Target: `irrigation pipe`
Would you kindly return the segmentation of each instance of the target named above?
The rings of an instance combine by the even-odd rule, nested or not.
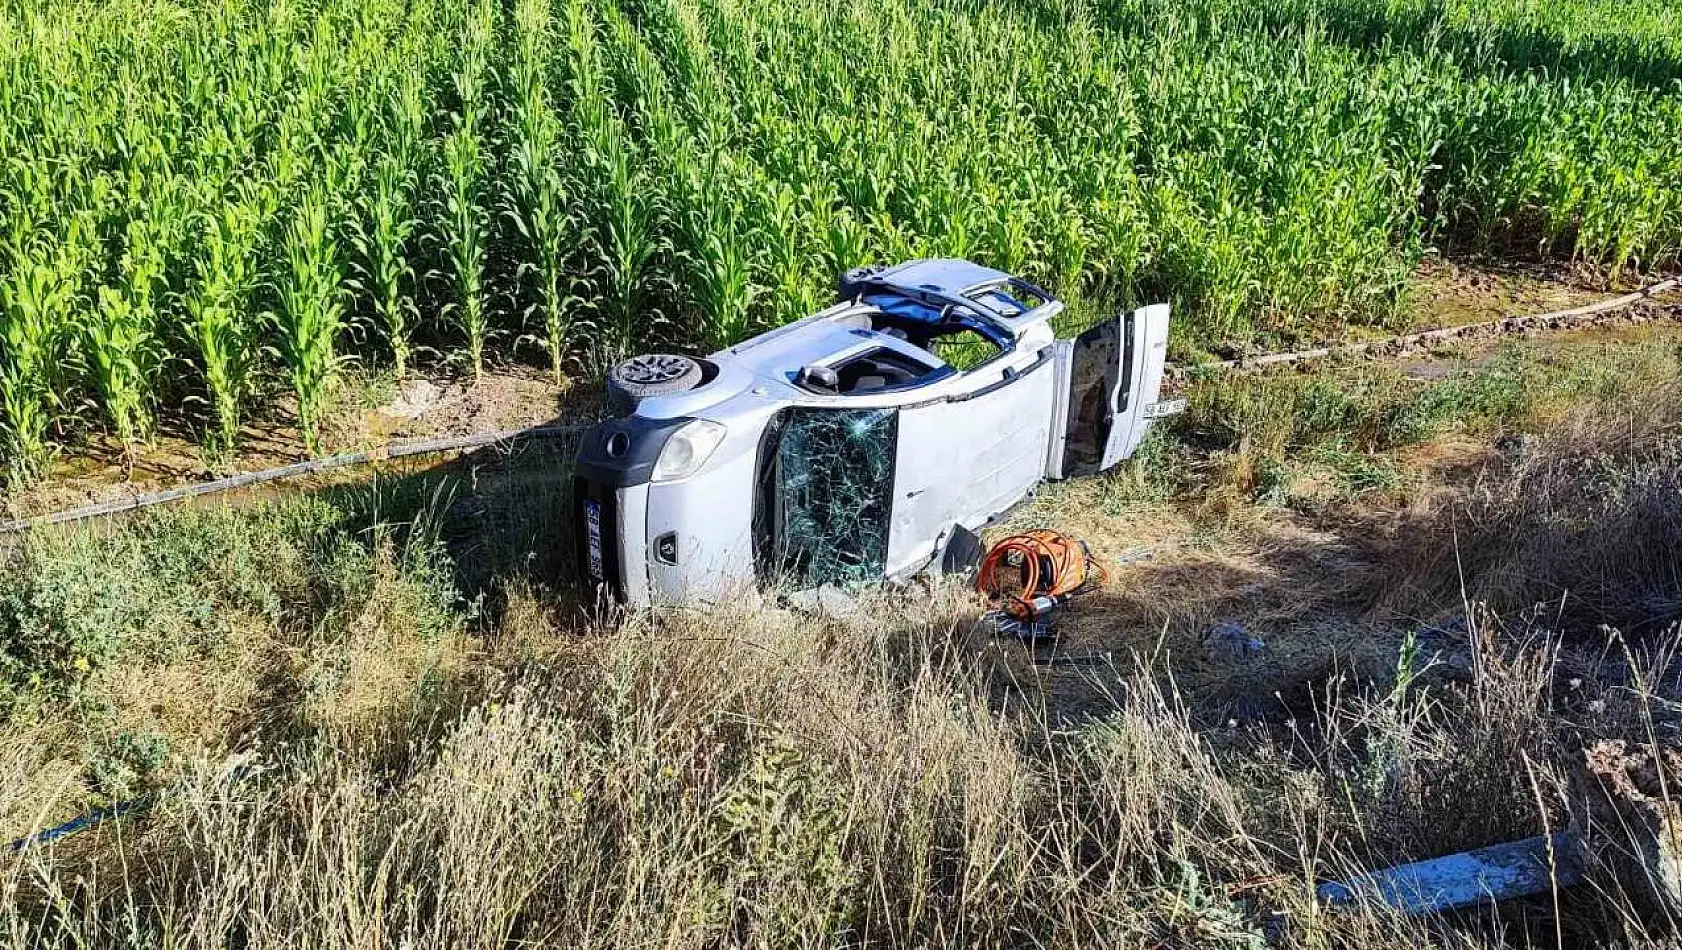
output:
[[[45,845],[99,826],[107,822],[130,815],[144,817],[159,803],[164,795],[182,789],[182,783],[178,782],[108,806],[92,810],[53,827],[37,831],[0,846],[0,852],[17,853]],[[248,757],[242,755],[233,757],[219,780],[227,785],[235,785],[262,770],[260,765],[252,763]]]
[[[1364,342],[1331,345],[1293,352],[1270,354],[1167,368],[1168,374],[1179,377],[1208,372],[1221,372],[1290,364],[1337,355],[1356,355],[1373,351],[1405,350],[1426,343],[1491,333],[1518,332],[1538,324],[1577,320],[1626,308],[1653,297],[1682,289],[1682,278],[1670,278],[1650,285],[1632,293],[1565,310],[1427,330]]]
[[[50,843],[64,837],[88,830],[106,822],[133,813],[145,813],[158,801],[155,792],[144,795],[86,813],[54,827],[42,830],[12,841],[3,847],[6,852],[15,853]]]
[[[330,470],[411,456],[443,453],[513,442],[575,435],[584,429],[583,425],[545,426],[401,443],[363,451],[346,453],[123,499],[57,512],[36,517],[0,522],[0,535],[23,532],[41,527],[107,516],[167,503]]]

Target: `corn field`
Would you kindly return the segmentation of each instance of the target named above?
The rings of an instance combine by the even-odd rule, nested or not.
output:
[[[312,447],[336,376],[348,361],[410,373],[419,362],[481,373],[488,358],[533,361],[565,376],[640,348],[719,346],[826,304],[836,272],[863,263],[926,255],[967,256],[1026,275],[1093,306],[1166,298],[1178,305],[1177,348],[1230,339],[1286,339],[1389,318],[1418,260],[1432,248],[1586,261],[1613,273],[1674,267],[1682,244],[1682,11],[1659,0],[887,0],[850,4],[786,0],[0,0],[0,451],[14,481],[38,475],[57,452],[103,436],[132,448],[164,425],[229,450],[247,419],[288,405]]]

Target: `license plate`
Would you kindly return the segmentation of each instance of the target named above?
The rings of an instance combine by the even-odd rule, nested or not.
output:
[[[599,582],[605,580],[605,573],[603,563],[603,554],[601,520],[602,522],[600,501],[586,498],[585,503],[585,516],[587,539],[587,568],[591,577]]]
[[[1146,405],[1143,410],[1144,419],[1156,419],[1177,414],[1186,410],[1188,404],[1186,398],[1177,398],[1161,401]]]

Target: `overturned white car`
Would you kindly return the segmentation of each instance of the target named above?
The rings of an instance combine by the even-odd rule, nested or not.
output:
[[[965,261],[932,259],[848,272],[840,281],[840,302],[826,310],[702,359],[663,355],[639,357],[614,367],[608,386],[623,415],[587,431],[577,458],[575,488],[579,566],[587,585],[634,606],[723,598],[757,583],[803,588],[912,575],[948,560],[951,549],[1025,499],[1040,481],[1101,471],[1133,453],[1153,419],[1182,409],[1182,401],[1158,402],[1170,318],[1167,305],[1147,306],[1067,340],[1057,340],[1051,322],[1064,305],[1021,279]]]

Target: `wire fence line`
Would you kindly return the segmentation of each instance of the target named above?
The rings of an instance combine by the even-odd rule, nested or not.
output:
[[[114,515],[154,506],[327,471],[406,457],[462,451],[502,444],[510,445],[531,440],[574,437],[588,427],[584,424],[542,426],[413,441],[332,456],[116,500],[33,517],[0,522],[0,535],[20,533],[42,527]]]

